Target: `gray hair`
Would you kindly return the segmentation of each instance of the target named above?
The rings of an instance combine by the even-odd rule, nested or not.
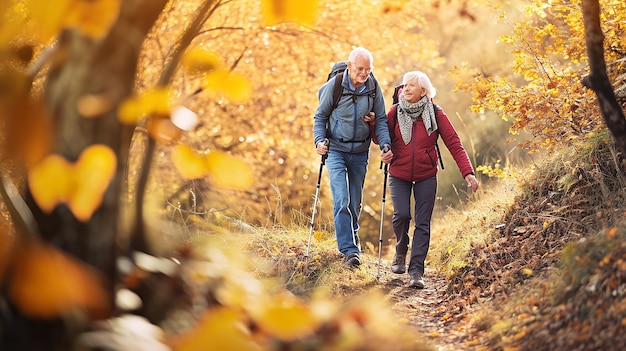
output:
[[[369,59],[371,68],[373,69],[374,65],[374,59],[370,51],[362,47],[357,47],[350,52],[348,60],[351,62],[354,62],[356,58],[360,56],[364,56],[368,58]]]
[[[426,74],[420,71],[411,71],[404,74],[403,81],[402,83],[405,84],[409,81],[414,80],[418,83],[418,85],[426,90],[426,95],[430,98],[436,97],[436,90],[433,86],[430,80]]]

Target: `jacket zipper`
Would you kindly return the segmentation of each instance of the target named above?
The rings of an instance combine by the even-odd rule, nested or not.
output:
[[[414,176],[415,164],[415,157],[417,145],[416,139],[415,126],[415,122],[414,124],[413,122],[411,134],[412,132],[412,145],[413,143],[412,152],[411,172],[411,176],[410,178],[413,183]]]
[[[357,103],[356,99],[353,99],[353,135],[351,139],[354,140],[355,140],[356,136],[357,124]],[[354,151],[354,144],[356,143],[351,143],[351,151]]]

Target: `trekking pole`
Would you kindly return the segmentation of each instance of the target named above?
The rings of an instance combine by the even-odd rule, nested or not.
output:
[[[321,181],[321,177],[326,158],[328,157],[328,153],[321,155],[321,159],[316,189],[310,225],[310,231],[308,239],[307,249],[305,255],[308,259],[311,241],[314,225],[314,220],[316,212],[319,193],[320,189]],[[327,147],[329,145],[329,141],[326,137],[323,142]]]
[[[386,187],[388,175],[388,164],[384,164],[384,178],[383,189],[381,214],[380,227],[379,241],[378,260],[377,274],[376,279],[378,280],[380,276],[381,257],[381,253],[383,238],[383,222],[385,205],[386,193]],[[390,150],[385,146],[382,153],[385,153]],[[383,163],[381,160],[380,168],[383,169]]]

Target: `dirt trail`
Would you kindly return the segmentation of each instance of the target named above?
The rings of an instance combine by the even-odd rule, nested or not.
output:
[[[466,315],[460,303],[451,299],[445,293],[446,281],[427,268],[425,276],[426,287],[422,289],[408,287],[409,279],[408,274],[393,274],[390,269],[391,262],[387,260],[382,260],[381,264],[379,282],[388,295],[395,311],[406,319],[406,323],[415,327],[418,332],[428,338],[437,351],[461,351],[478,349],[479,342],[473,336],[468,333]]]

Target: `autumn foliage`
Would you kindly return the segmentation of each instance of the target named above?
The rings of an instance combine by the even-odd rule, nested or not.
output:
[[[542,1],[533,1],[526,6],[519,20],[511,24],[512,34],[501,37],[502,44],[509,46],[514,59],[509,76],[486,76],[480,72],[459,68],[457,73],[461,79],[456,88],[473,93],[474,104],[472,110],[479,113],[494,111],[501,118],[512,123],[509,133],[516,135],[524,132],[531,135],[531,139],[520,141],[521,146],[533,151],[553,148],[587,136],[604,127],[594,93],[582,85],[582,80],[588,73],[582,13],[579,3],[567,1],[552,1],[549,6]],[[624,86],[626,40],[625,29],[623,25],[626,11],[624,2],[617,0],[600,1],[603,8],[601,19],[605,36],[605,54],[609,69],[617,88]],[[502,13],[501,20],[507,21],[506,13]]]
[[[12,162],[2,180],[3,205],[13,221],[0,234],[0,282],[4,288],[0,332],[2,348],[66,350],[72,348],[103,348],[132,345],[138,349],[204,350],[208,347],[224,350],[304,349],[309,348],[376,349],[373,339],[380,343],[393,335],[376,325],[386,316],[383,299],[373,295],[368,303],[329,304],[325,298],[309,303],[287,291],[269,292],[255,278],[239,270],[216,250],[203,257],[199,249],[180,242],[159,250],[150,238],[145,200],[152,161],[163,151],[172,172],[183,182],[211,178],[213,187],[243,190],[251,188],[254,178],[250,164],[221,141],[242,145],[255,140],[275,144],[279,138],[262,138],[262,127],[236,135],[242,126],[217,117],[209,131],[219,134],[207,149],[185,136],[196,129],[199,115],[185,106],[200,93],[211,102],[210,113],[223,109],[237,111],[252,98],[251,71],[235,71],[237,56],[246,53],[245,43],[228,42],[229,52],[192,43],[208,19],[221,8],[237,10],[237,24],[249,22],[250,3],[258,19],[252,20],[254,33],[270,33],[286,22],[285,31],[300,35],[318,19],[319,2],[267,1],[232,3],[228,1],[169,2],[165,1],[63,1],[55,3],[34,0],[2,2],[0,14],[4,20],[0,35],[3,131],[17,134],[6,138],[7,146],[1,154]],[[162,52],[165,62],[156,75],[140,72],[145,80],[136,80],[141,50],[154,25],[150,40],[159,41],[158,27],[169,23],[157,15],[173,11],[193,10],[193,18],[180,24],[172,20],[177,30],[170,39],[178,45],[171,52]],[[265,94],[255,97],[267,117],[273,117]],[[141,158],[138,167],[128,159],[135,140],[145,145],[132,149]],[[415,349],[412,337],[397,345],[398,351]],[[234,14],[226,10],[214,19],[218,23]],[[267,38],[249,37],[265,47]],[[147,338],[141,346],[132,337]],[[388,327],[393,325],[393,317],[388,314]],[[157,82],[141,86],[152,77]],[[147,52],[159,51],[148,45]],[[165,185],[159,184],[159,197]]]
[[[394,350],[431,350],[430,346],[399,322],[380,293],[365,294],[345,303],[336,296],[297,289],[315,283],[337,258],[325,251],[303,259],[301,242],[289,240],[267,244],[249,223],[280,227],[290,221],[306,224],[318,161],[311,144],[312,111],[316,108],[316,93],[333,62],[344,59],[352,47],[364,43],[375,54],[375,74],[386,92],[410,69],[435,70],[442,66],[456,36],[448,44],[434,41],[429,21],[447,6],[458,21],[445,27],[455,33],[464,24],[482,20],[472,12],[477,4],[462,0],[421,2],[352,0],[335,2],[274,0],[173,0],[13,0],[0,2],[0,124],[2,149],[0,248],[0,348],[67,350],[73,347],[97,349],[133,347],[138,350],[379,350],[393,345]],[[510,72],[487,76],[468,66],[457,68],[458,89],[472,93],[476,115],[494,111],[511,125],[511,134],[529,133],[533,138],[521,144],[532,151],[555,148],[596,134],[602,127],[593,94],[579,83],[586,73],[583,31],[579,5],[557,0],[531,2],[502,42],[511,48],[514,59]],[[506,217],[507,225],[487,250],[476,249],[466,261],[473,264],[452,271],[448,293],[469,295],[468,303],[506,293],[554,262],[554,253],[567,246],[563,239],[585,229],[582,224],[563,219],[565,215],[581,213],[598,187],[617,192],[620,167],[591,160],[592,170],[576,167],[568,177],[546,177],[546,183],[527,187],[547,198],[539,204],[518,203]],[[225,219],[240,226],[227,239],[229,248],[277,262],[272,277],[288,278],[287,289],[266,282],[239,267],[219,250],[208,249],[189,237],[190,218],[201,223],[192,234],[203,238],[215,234],[208,223]],[[610,75],[624,88],[624,1],[604,0],[602,17]],[[599,264],[585,276],[603,278],[609,269],[624,272],[624,260],[599,248]],[[584,212],[584,221],[598,226],[623,214],[607,208],[602,214]],[[378,213],[378,193],[368,188],[363,214],[374,218]],[[506,285],[497,278],[502,266],[513,260],[519,269]],[[571,248],[565,262],[575,271],[580,260],[597,259]],[[622,286],[617,282],[592,285],[607,297]],[[598,302],[593,308],[608,321],[610,307]],[[368,182],[379,188],[380,173],[370,172]],[[528,316],[529,331],[542,335],[539,326]],[[546,240],[533,240],[541,234],[550,238],[551,250],[540,247]],[[536,244],[517,251],[520,237]],[[318,230],[313,237],[318,243],[331,236]],[[241,232],[256,239],[233,240]],[[564,278],[580,285],[576,273]],[[621,238],[613,228],[605,238]],[[557,207],[555,199],[574,202]],[[519,332],[510,345],[526,337]],[[234,202],[238,209],[221,212]],[[205,202],[200,212],[196,195]],[[585,182],[594,175],[603,181]]]

